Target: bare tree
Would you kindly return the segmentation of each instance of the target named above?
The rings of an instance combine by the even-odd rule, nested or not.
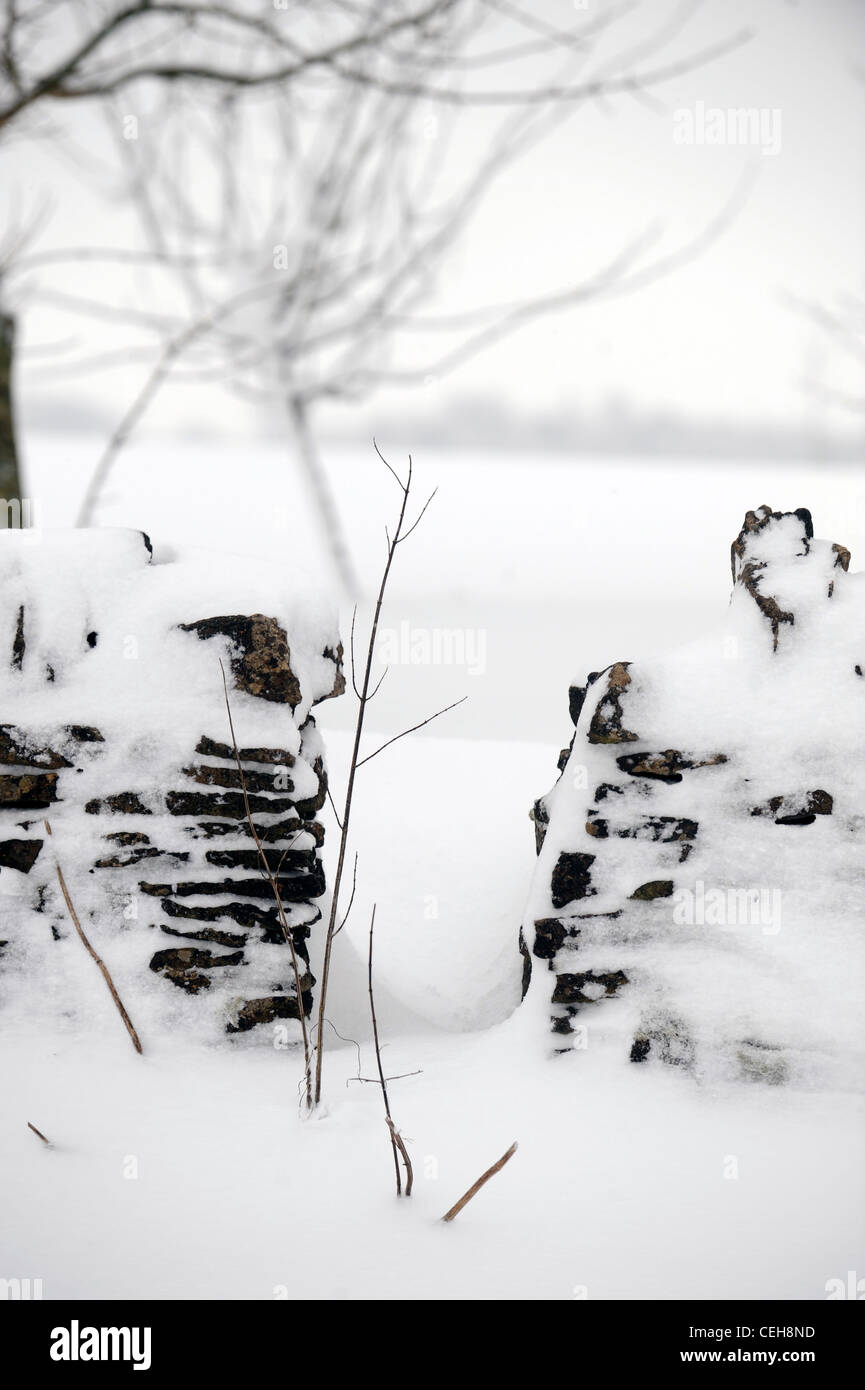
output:
[[[360,398],[382,383],[412,383],[443,374],[531,319],[673,269],[676,256],[651,261],[652,233],[643,228],[600,269],[540,300],[496,303],[436,321],[421,314],[449,253],[493,181],[587,103],[625,98],[651,104],[654,90],[745,42],[747,32],[671,56],[696,4],[682,5],[639,45],[614,42],[633,1],[555,26],[512,0],[432,0],[384,4],[358,0],[281,5],[268,15],[247,2],[53,6],[67,13],[67,43],[36,41],[45,12],[40,0],[8,4],[0,90],[0,132],[19,130],[84,101],[99,104],[116,145],[117,191],[138,213],[136,246],[104,249],[106,263],[151,268],[145,305],[133,285],[119,304],[113,280],[111,303],[56,288],[50,273],[67,274],[70,260],[36,253],[17,262],[21,296],[49,297],[57,307],[121,324],[133,335],[123,351],[66,363],[71,372],[140,359],[145,374],[91,477],[78,522],[90,523],[112,462],[166,380],[218,381],[249,401],[283,401],[295,458],[309,480],[343,585],[357,591],[350,552],[318,449],[315,411],[323,401]],[[460,156],[471,112],[478,153]],[[444,346],[417,354],[418,338]]]

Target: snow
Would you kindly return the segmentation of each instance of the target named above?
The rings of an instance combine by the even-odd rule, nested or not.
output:
[[[751,1055],[767,1048],[792,1084],[859,1091],[865,1060],[865,903],[862,892],[865,714],[860,670],[865,650],[865,575],[843,573],[828,541],[814,540],[798,551],[801,523],[786,517],[749,540],[744,559],[765,561],[760,587],[795,614],[795,623],[780,626],[778,650],[773,652],[771,628],[750,595],[738,585],[724,621],[696,642],[629,668],[621,722],[640,739],[611,745],[587,742],[586,731],[607,690],[604,676],[589,686],[569,761],[548,798],[549,823],[524,924],[527,942],[534,941],[534,921],[556,915],[549,884],[560,853],[592,854],[592,897],[572,904],[580,938],[570,966],[558,958],[555,969],[627,973],[621,997],[580,1012],[579,1023],[589,1026],[593,1045],[616,1047],[626,1055],[643,1019],[671,1017],[683,1022],[702,1075],[734,1076],[741,1066],[743,1042]],[[587,823],[598,786],[611,783],[622,790],[599,803],[613,833],[643,815],[689,818],[700,827],[691,852],[683,864],[680,845],[593,836]],[[618,769],[617,754],[675,748],[704,761],[723,755],[723,763],[688,770],[678,783],[640,782]],[[835,804],[810,825],[783,825],[751,811],[779,794],[801,795],[828,788]],[[675,884],[673,896],[634,904],[627,899],[641,884],[661,880]],[[538,963],[531,991],[549,999],[553,977]],[[622,912],[618,920],[582,915]]]
[[[446,1299],[825,1298],[827,1282],[863,1265],[862,924],[853,916],[861,886],[826,822],[837,818],[862,833],[857,760],[839,761],[838,729],[851,713],[840,698],[824,703],[834,661],[846,663],[854,576],[832,598],[835,626],[813,625],[807,661],[783,645],[771,669],[752,650],[767,635],[746,604],[725,630],[728,546],[746,508],[767,497],[777,506],[811,505],[819,531],[861,553],[861,495],[850,475],[708,468],[696,479],[626,463],[601,469],[463,463],[424,470],[444,488],[397,578],[386,622],[484,630],[488,668],[475,676],[452,666],[394,668],[371,714],[370,746],[470,688],[469,704],[373,760],[361,773],[354,816],[359,890],[350,922],[335,945],[323,1110],[306,1120],[297,1108],[302,1058],[277,1033],[214,1043],[165,1024],[134,991],[135,966],[120,961],[146,1054],[136,1057],[93,963],[80,952],[34,954],[40,989],[6,995],[0,1019],[4,1058],[0,1134],[8,1202],[0,1238],[0,1276],[43,1278],[45,1298],[421,1298]],[[550,1058],[548,977],[536,961],[533,989],[521,1008],[517,932],[536,868],[529,806],[552,780],[559,748],[569,735],[567,681],[619,659],[633,659],[643,717],[661,748],[679,746],[684,720],[693,741],[729,752],[751,701],[760,706],[761,756],[748,798],[779,793],[791,708],[802,709],[801,773],[804,785],[826,786],[828,756],[838,792],[837,813],[808,827],[808,857],[769,820],[748,819],[748,836],[727,844],[731,876],[785,889],[780,933],[682,927],[673,950],[652,904],[645,904],[646,936],[619,943],[623,951],[647,952],[663,989],[694,998],[708,1038],[721,1029],[704,972],[710,960],[716,993],[771,1024],[802,1062],[794,1085],[750,1085],[710,1066],[695,1075],[627,1062],[628,1002],[604,1001],[584,1051]],[[252,581],[271,594],[282,560],[310,543],[298,512],[291,512],[291,546],[274,553],[289,501],[259,506],[274,460],[249,458],[247,492],[229,495],[218,478],[236,476],[236,459],[202,491],[213,450],[201,446],[173,511],[153,501],[167,482],[159,450],[150,473],[133,459],[101,519],[152,530],[156,559],[194,541],[216,548],[207,577],[236,596],[228,611],[270,610]],[[413,1198],[397,1202],[378,1087],[355,1080],[375,1074],[365,991],[368,920],[376,901],[376,997],[395,1120],[407,1138],[417,1177]],[[367,572],[374,573],[388,499],[355,458],[340,476]],[[348,697],[317,709],[335,789],[348,761]],[[518,1153],[448,1227],[437,1219],[516,1138]],[[210,698],[215,652],[177,694],[191,717]],[[32,462],[45,496],[67,451],[45,449]],[[143,631],[161,601],[157,576],[148,603],[112,632]],[[130,677],[126,697],[155,733],[160,722]],[[718,632],[677,653],[674,644],[700,632],[707,616],[720,620]],[[716,783],[717,767],[692,774],[697,802]],[[332,879],[336,838],[330,813],[325,856]],[[663,806],[674,813],[680,787],[666,787]],[[48,1149],[25,1127],[28,1119],[53,1141]]]
[[[336,951],[331,1014],[335,1030],[361,1044],[361,1075],[375,1074],[364,995],[369,901],[375,893],[377,1002],[388,1075],[416,1072],[390,1084],[393,1114],[409,1142],[417,1179],[412,1199],[397,1203],[378,1089],[358,1082],[358,1050],[331,1034],[325,1063],[326,1107],[311,1121],[300,1119],[296,1094],[302,1066],[296,1049],[190,1046],[178,1032],[145,1034],[145,1057],[137,1058],[87,959],[72,986],[89,990],[90,1016],[72,1035],[44,1017],[5,1016],[0,1145],[16,1200],[4,1218],[2,1267],[44,1279],[44,1297],[542,1299],[823,1298],[826,1281],[861,1265],[863,1097],[845,1092],[685,1081],[674,1069],[641,1070],[603,1046],[551,1062],[533,1009],[502,1017],[518,998],[520,966],[510,906],[524,898],[535,861],[526,809],[555,748],[425,739],[405,741],[390,763],[375,759],[361,791],[360,896]],[[463,783],[497,788],[490,815],[474,821],[471,852],[447,853],[429,834],[453,813],[446,769],[458,753]],[[426,793],[411,816],[395,817],[386,872],[376,872],[371,855],[391,808],[394,785],[423,784]],[[516,1138],[519,1152],[449,1227],[437,1219]],[[426,922],[418,891],[431,883],[440,891],[439,919]],[[330,735],[330,760],[337,777],[348,756],[346,739]],[[48,1151],[24,1126],[29,1119],[55,1142]],[[495,780],[506,753],[513,776]]]
[[[216,973],[206,1008],[147,968],[155,950],[190,945],[167,931],[185,926],[160,914],[160,901],[137,891],[140,879],[175,882],[179,876],[233,881],[250,877],[242,870],[216,869],[204,860],[206,849],[249,849],[242,832],[205,845],[192,817],[170,813],[165,793],[203,788],[183,779],[203,735],[231,746],[220,661],[226,671],[238,746],[284,749],[294,757],[290,782],[295,800],[316,795],[319,782],[311,764],[322,744],[315,728],[299,731],[313,703],[332,690],[336,667],[322,652],[339,644],[335,612],[307,577],[275,582],[241,557],[191,549],[180,558],[151,560],[145,536],[135,531],[9,531],[0,537],[0,588],[3,594],[3,649],[11,652],[19,610],[23,607],[24,656],[20,668],[0,664],[0,722],[25,730],[33,745],[61,750],[72,765],[59,775],[57,799],[47,811],[4,812],[0,839],[27,834],[44,842],[40,857],[26,878],[11,866],[0,869],[4,951],[0,980],[0,1002],[14,1014],[19,993],[33,1011],[32,982],[41,981],[35,1011],[45,1010],[46,1025],[74,1038],[94,1011],[112,1013],[111,1001],[74,935],[58,891],[54,865],[59,865],[95,950],[107,960],[118,989],[143,1031],[209,1029],[218,1037],[240,990],[273,992],[276,948],[251,941],[240,982],[231,966]],[[220,634],[203,641],[179,625],[226,614],[262,612],[279,620],[288,632],[292,669],[302,696],[294,710],[236,689],[231,674],[232,642]],[[126,853],[104,835],[130,831],[148,836],[148,854],[161,847],[164,857],[93,869],[101,860]],[[86,805],[133,791],[144,809],[137,815],[88,814]],[[98,729],[102,740],[80,743],[57,734],[72,724]],[[289,923],[300,924],[318,916],[316,907],[301,903],[288,909]],[[293,836],[294,851],[315,849],[306,832]],[[185,906],[215,905],[217,897],[185,896]],[[215,766],[233,774],[233,757],[216,757]],[[33,912],[38,891],[46,911]]]

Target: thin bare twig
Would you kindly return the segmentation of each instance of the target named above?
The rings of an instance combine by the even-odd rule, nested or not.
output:
[[[353,872],[352,887],[350,898],[345,914],[342,919],[334,934],[335,935],[342,931],[346,924],[352,908],[355,896],[357,883],[357,876],[358,854],[355,853]]]
[[[392,1138],[400,1153],[406,1170],[406,1178],[405,1197],[411,1196],[413,1185],[413,1170],[410,1158],[400,1131],[396,1129],[392,1119],[388,1117],[387,1122]]]
[[[82,943],[101,971],[120,1015],[136,1050],[140,1055],[143,1051],[138,1035],[120,998],[108,969],[104,962],[94,949],[84,932],[69,893],[59,862],[56,863],[56,871],[61,890],[70,916]],[[46,819],[44,823],[47,836],[53,834],[49,823]]]
[[[368,968],[368,988],[376,1059],[387,1124],[390,1130],[390,1139],[394,1164],[397,1197],[401,1195],[402,1189],[397,1143],[390,1110],[387,1083],[382,1064],[373,989],[373,938],[376,907],[374,903],[372,910],[369,933]]]
[[[391,569],[404,522],[410,493],[412,465],[409,457],[408,481],[404,485],[389,464],[385,464],[397,479],[403,494],[394,539],[390,545],[380,583],[369,636],[362,686],[358,695],[358,710],[346,790],[338,855],[326,938],[319,998],[314,1100],[317,1106],[321,1098],[323,1056],[324,1052],[322,1023],[325,1016],[333,942],[338,926],[340,891],[347,850],[355,781],[370,685],[379,622]]]
[[[379,1086],[381,1083],[380,1078],[367,1078],[360,1075],[347,1078],[346,1082],[346,1086],[352,1083],[373,1084]],[[404,1079],[416,1075],[423,1074],[423,1069],[416,1069],[408,1073],[395,1074],[386,1078],[387,1082],[391,1082],[400,1079]]]
[[[258,852],[263,871],[269,882],[275,901],[279,919],[286,943],[289,948],[295,984],[298,1014],[301,1026],[304,1054],[304,1087],[307,1109],[312,1108],[312,1090],[311,1051],[304,1007],[300,970],[292,933],[287,920],[278,885],[272,871],[252,817],[245,775],[242,765],[235,733],[224,666],[220,661],[230,731],[237,769],[239,774],[247,822]]]
[[[499,1160],[483,1173],[479,1178],[467,1191],[449,1210],[442,1218],[442,1222],[451,1222],[456,1216],[487,1182],[493,1176],[501,1170],[517,1150],[518,1145],[516,1140]]]
[[[342,823],[330,790],[329,786],[327,787],[326,794],[339,829],[342,830]]]
[[[417,724],[400,732],[384,743],[378,748],[360,760],[357,765],[359,768],[383,751],[392,744],[413,732],[423,727],[450,710],[465,702],[469,697],[465,696],[431,715]]]
[[[50,1147],[52,1146],[51,1142],[38,1128],[28,1121],[27,1126],[45,1145]]]

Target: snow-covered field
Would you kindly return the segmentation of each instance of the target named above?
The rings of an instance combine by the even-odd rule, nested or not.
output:
[[[672,1069],[640,1069],[600,1051],[549,1060],[546,1033],[533,1011],[500,1020],[519,998],[514,909],[526,895],[534,855],[524,806],[551,751],[538,746],[464,745],[431,739],[401,753],[400,776],[371,764],[358,843],[364,889],[340,946],[331,1013],[337,1031],[360,1042],[362,1076],[375,1074],[365,999],[366,907],[376,882],[378,1007],[389,1075],[416,1072],[390,1086],[394,1115],[410,1144],[417,1179],[412,1199],[397,1203],[379,1089],[358,1082],[358,1051],[333,1037],[326,1068],[327,1109],[311,1121],[298,1120],[298,1054],[266,1046],[193,1050],[173,1037],[147,1038],[145,1058],[135,1056],[100,980],[95,978],[87,1036],[70,1036],[44,1018],[3,1025],[4,1099],[0,1120],[6,1188],[16,1194],[4,1213],[3,1269],[44,1281],[44,1297],[617,1299],[624,1298],[824,1298],[826,1281],[862,1266],[863,1100],[852,1094],[801,1093],[759,1086],[702,1088]],[[497,787],[466,845],[456,829],[436,840],[452,811],[448,766],[458,753],[462,786]],[[449,1227],[436,1220],[515,1138],[520,1147],[509,1164]],[[391,819],[392,847],[385,859],[376,840],[396,784],[423,785],[410,815]],[[424,920],[424,890],[439,890],[438,919]],[[49,1151],[25,1128],[29,1119],[55,1142]],[[345,742],[337,740],[332,762],[344,761]],[[499,776],[505,754],[511,776]]]
[[[676,1068],[634,1067],[618,1051],[596,1048],[553,1059],[541,1009],[518,1006],[521,964],[516,941],[536,860],[528,807],[554,780],[557,751],[568,740],[567,681],[618,659],[639,659],[696,633],[727,605],[729,545],[748,506],[811,507],[817,534],[850,546],[855,570],[865,549],[865,489],[852,473],[708,464],[691,470],[622,462],[601,465],[421,459],[419,488],[441,486],[425,527],[406,548],[386,621],[399,654],[371,715],[371,744],[467,692],[468,703],[364,768],[355,810],[359,889],[350,925],[337,940],[325,1074],[327,1106],[310,1121],[298,1117],[299,1055],[255,1039],[208,1049],[172,1036],[144,1037],[145,1057],[135,1056],[95,968],[85,1030],[33,996],[0,1017],[3,1063],[0,1147],[7,1203],[0,1238],[0,1277],[42,1278],[45,1298],[492,1298],[536,1299],[825,1298],[827,1281],[865,1270],[865,1100],[853,1084],[835,1090],[693,1080]],[[299,564],[310,540],[305,512],[275,481],[274,454],[262,449],[246,460],[199,445],[184,465],[154,447],[130,453],[100,520],[148,529],[157,548],[206,543],[256,557],[256,565]],[[393,499],[373,461],[335,457],[333,471],[371,588]],[[377,1005],[395,1120],[409,1141],[417,1179],[411,1201],[397,1201],[379,1088],[354,1079],[374,1076],[366,991],[366,928],[375,900]],[[74,451],[37,440],[29,463],[43,525],[63,523],[74,488]],[[401,623],[413,631],[462,630],[464,661],[400,661]],[[348,755],[348,699],[320,707],[335,791],[341,786]],[[436,1219],[516,1139],[517,1155],[450,1226]],[[30,1120],[54,1142],[48,1149],[25,1127]]]

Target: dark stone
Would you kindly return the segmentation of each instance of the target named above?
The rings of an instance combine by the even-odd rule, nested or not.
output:
[[[9,805],[24,809],[45,809],[57,801],[57,772],[35,774],[13,775],[6,774],[0,775],[0,805]]]
[[[284,773],[276,774],[284,785],[275,786],[275,774],[254,771],[240,770],[236,767],[227,768],[211,765],[199,765],[182,768],[183,774],[199,784],[242,789],[245,785],[247,792],[293,792],[294,784]]]
[[[784,624],[794,625],[796,616],[788,610],[783,610],[773,596],[763,594],[759,587],[761,572],[767,568],[766,562],[750,561],[744,565],[740,575],[740,581],[752,596],[761,612],[769,621],[773,636],[773,650],[777,650],[780,626]]]
[[[572,722],[575,727],[577,726],[582,708],[585,701],[588,686],[583,686],[573,685],[569,687],[568,697],[569,703],[569,714]]]
[[[622,701],[631,682],[628,662],[619,662],[608,668],[604,673],[607,678],[607,687],[596,707],[591,720],[587,737],[591,744],[611,744],[638,740],[638,735],[624,728],[622,722],[623,716]]]
[[[269,701],[288,704],[293,708],[300,704],[302,697],[299,683],[291,668],[287,634],[275,619],[261,614],[220,616],[180,625],[181,630],[196,633],[202,641],[218,635],[227,636],[238,652],[231,659],[231,668],[238,688],[252,695]]]
[[[534,822],[535,830],[535,840],[536,854],[540,854],[549,822],[549,814],[544,798],[540,798],[535,803],[529,814],[530,819]]]
[[[562,908],[572,901],[593,895],[595,890],[589,887],[591,866],[594,862],[596,856],[580,852],[570,853],[562,852],[552,873],[551,888],[553,907]]]
[[[272,849],[264,847],[264,853],[268,868],[275,874],[281,872],[315,871],[316,861],[315,850]],[[220,867],[262,871],[261,857],[257,848],[249,850],[215,850],[207,851],[205,857],[207,862]]]
[[[244,933],[237,933],[211,928],[190,929],[178,930],[160,923],[160,931],[171,936],[192,940],[209,942],[231,948],[241,948],[245,946],[249,937]]]
[[[567,937],[575,937],[578,933],[568,929],[563,921],[558,918],[546,918],[535,921],[535,939],[533,947],[533,953],[537,959],[552,960]]]
[[[613,972],[601,972],[589,971],[578,973],[557,975],[551,1003],[567,1005],[597,1003],[596,997],[583,993],[587,984],[604,986],[604,998],[615,997],[620,987],[628,982],[628,978],[624,972],[620,970]]]
[[[851,558],[851,552],[847,548],[833,542],[832,549],[836,556],[834,567],[840,567],[845,573],[849,571],[849,566]]]
[[[302,822],[295,817],[266,826],[260,824],[256,824],[256,832],[263,843],[280,843],[294,840],[301,832],[310,834],[316,845],[320,847],[323,843],[324,834],[323,827],[317,822]],[[202,821],[195,825],[183,827],[185,833],[196,839],[203,838],[209,839],[241,835],[253,838],[248,822],[244,820],[233,823],[228,820],[211,822]]]
[[[520,928],[518,943],[519,947],[519,951],[522,958],[521,991],[521,1000],[525,998],[531,981],[532,968],[531,957],[529,953],[522,928]]]
[[[810,514],[806,508],[799,508],[792,512],[774,512],[766,505],[747,513],[741,531],[731,547],[731,566],[734,583],[739,583],[745,587],[770,625],[773,637],[773,650],[777,650],[780,627],[784,624],[794,625],[796,615],[781,608],[776,598],[762,591],[762,582],[771,572],[771,566],[767,560],[745,558],[750,538],[770,525],[787,517],[795,516],[802,525],[801,550],[793,553],[804,556],[809,553],[813,530]],[[845,546],[833,545],[832,549],[835,554],[835,566],[847,571],[850,560],[850,553]],[[834,581],[829,584],[828,596],[833,597]]]
[[[167,858],[179,861],[188,861],[189,857],[188,852],[181,852],[163,851],[153,847],[135,847],[126,855],[114,855],[101,858],[95,862],[94,868],[123,868],[128,867],[146,859],[155,858]]]
[[[673,843],[683,841],[691,841],[696,838],[698,831],[698,823],[687,818],[680,818],[669,816],[639,817],[633,825],[625,826],[614,832],[617,838],[626,839],[637,839],[655,843]],[[585,828],[590,833],[597,834],[598,838],[606,838],[608,831],[607,823],[603,821],[590,821]],[[603,826],[604,830],[600,832],[592,831],[591,826]]]
[[[128,791],[112,795],[104,799],[93,799],[85,804],[85,812],[89,814],[101,814],[106,811],[115,814],[130,814],[151,815],[152,813],[145,805],[137,793]]]
[[[813,524],[810,512],[807,508],[798,508],[792,513],[775,512],[765,504],[754,511],[749,510],[746,514],[740,533],[731,545],[731,567],[733,583],[737,581],[736,560],[742,561],[744,557],[748,538],[767,527],[773,521],[781,520],[786,516],[794,515],[802,522],[803,532],[804,553],[808,552],[808,543],[813,537]]]
[[[98,639],[98,635],[96,631],[90,631],[87,635],[86,639],[88,647],[93,650],[96,647]]]
[[[12,839],[0,842],[0,867],[13,868],[24,874],[29,873],[40,853],[43,846],[43,840]]]
[[[323,649],[322,656],[335,664],[334,684],[328,693],[317,698],[315,704],[321,703],[324,699],[336,698],[342,695],[346,688],[345,678],[342,666],[344,651],[341,641],[335,650],[329,646]]]
[[[781,796],[773,796],[763,803],[751,808],[750,813],[753,817],[772,815],[777,825],[811,825],[815,820],[817,815],[831,815],[833,810],[833,797],[823,789],[815,790]]]
[[[107,840],[125,847],[150,843],[149,837],[143,832],[120,831],[108,833],[103,837]]]
[[[90,743],[104,743],[104,738],[99,730],[91,726],[70,725],[67,729],[69,736],[77,742]]]
[[[705,759],[693,759],[682,754],[679,750],[669,749],[659,753],[637,753],[618,756],[616,761],[619,768],[633,776],[672,783],[682,782],[682,771],[727,763],[727,755],[717,754]]]
[[[327,775],[322,758],[317,755],[312,766],[318,781],[318,790],[314,795],[296,802],[296,810],[301,817],[306,820],[313,820],[316,814],[323,806],[326,798],[328,785]]]
[[[295,763],[295,756],[285,750],[276,748],[255,747],[251,748],[238,748],[237,754],[242,762],[254,762],[292,767]],[[203,735],[196,746],[196,752],[204,756],[217,757],[236,761],[235,749],[227,744],[218,742]]]
[[[653,880],[640,885],[630,896],[632,900],[643,901],[651,901],[672,896],[674,891],[674,882],[667,880]]]
[[[11,664],[14,669],[21,670],[26,647],[24,632],[24,608],[22,604],[18,610],[16,622],[16,629],[13,641],[11,657]]]
[[[270,882],[264,877],[251,879],[231,879],[195,881],[181,881],[175,884],[139,883],[139,890],[148,895],[159,897],[226,894],[230,896],[274,899]],[[302,901],[323,894],[325,887],[323,868],[318,863],[314,872],[276,878],[281,900],[285,903]]]
[[[296,994],[280,994],[246,1002],[238,1012],[234,1023],[227,1024],[226,1033],[233,1034],[249,1031],[258,1025],[270,1023],[283,1019],[294,1019],[299,1021],[301,1016]],[[311,991],[305,989],[302,993],[303,1011],[308,1018],[312,1007],[312,998]]]
[[[10,725],[0,725],[0,765],[34,767],[44,769],[57,769],[69,767],[71,763],[57,751],[49,748],[39,747],[29,742],[24,731]]]
[[[625,788],[623,785],[606,783],[602,783],[596,788],[593,800],[597,802],[604,800],[610,795],[620,795],[624,794]]]
[[[630,1061],[637,1063],[645,1062],[655,1055],[664,1064],[689,1068],[693,1065],[695,1054],[694,1044],[682,1022],[676,1019],[665,1019],[644,1028],[635,1036],[630,1051]]]
[[[640,818],[632,825],[622,827],[612,832],[619,839],[636,839],[658,843],[669,843],[694,840],[698,831],[698,824],[692,820],[667,816]],[[585,829],[588,834],[599,839],[607,839],[610,835],[609,823],[605,819],[597,817],[595,811],[589,811],[590,819],[586,822]]]
[[[211,794],[181,791],[170,791],[166,797],[166,807],[173,816],[226,817],[238,822],[244,822],[246,815],[246,806],[242,792],[231,792]],[[254,813],[264,813],[281,814],[293,812],[296,807],[290,799],[267,798],[251,793],[248,798],[249,810]]]
[[[207,922],[212,922],[226,918],[245,928],[260,928],[263,933],[262,940],[264,944],[285,944],[285,939],[278,913],[275,907],[264,909],[253,903],[232,903],[202,906],[192,906],[163,897],[160,905],[163,912],[172,918]],[[309,934],[312,922],[289,927],[296,949],[301,950],[301,944]],[[321,914],[317,913],[313,921],[319,921]]]
[[[210,987],[210,979],[198,972],[203,969],[240,965],[243,961],[243,951],[238,951],[228,955],[215,955],[211,952],[193,948],[180,948],[155,952],[150,962],[150,970],[163,975],[177,986],[193,994]]]

